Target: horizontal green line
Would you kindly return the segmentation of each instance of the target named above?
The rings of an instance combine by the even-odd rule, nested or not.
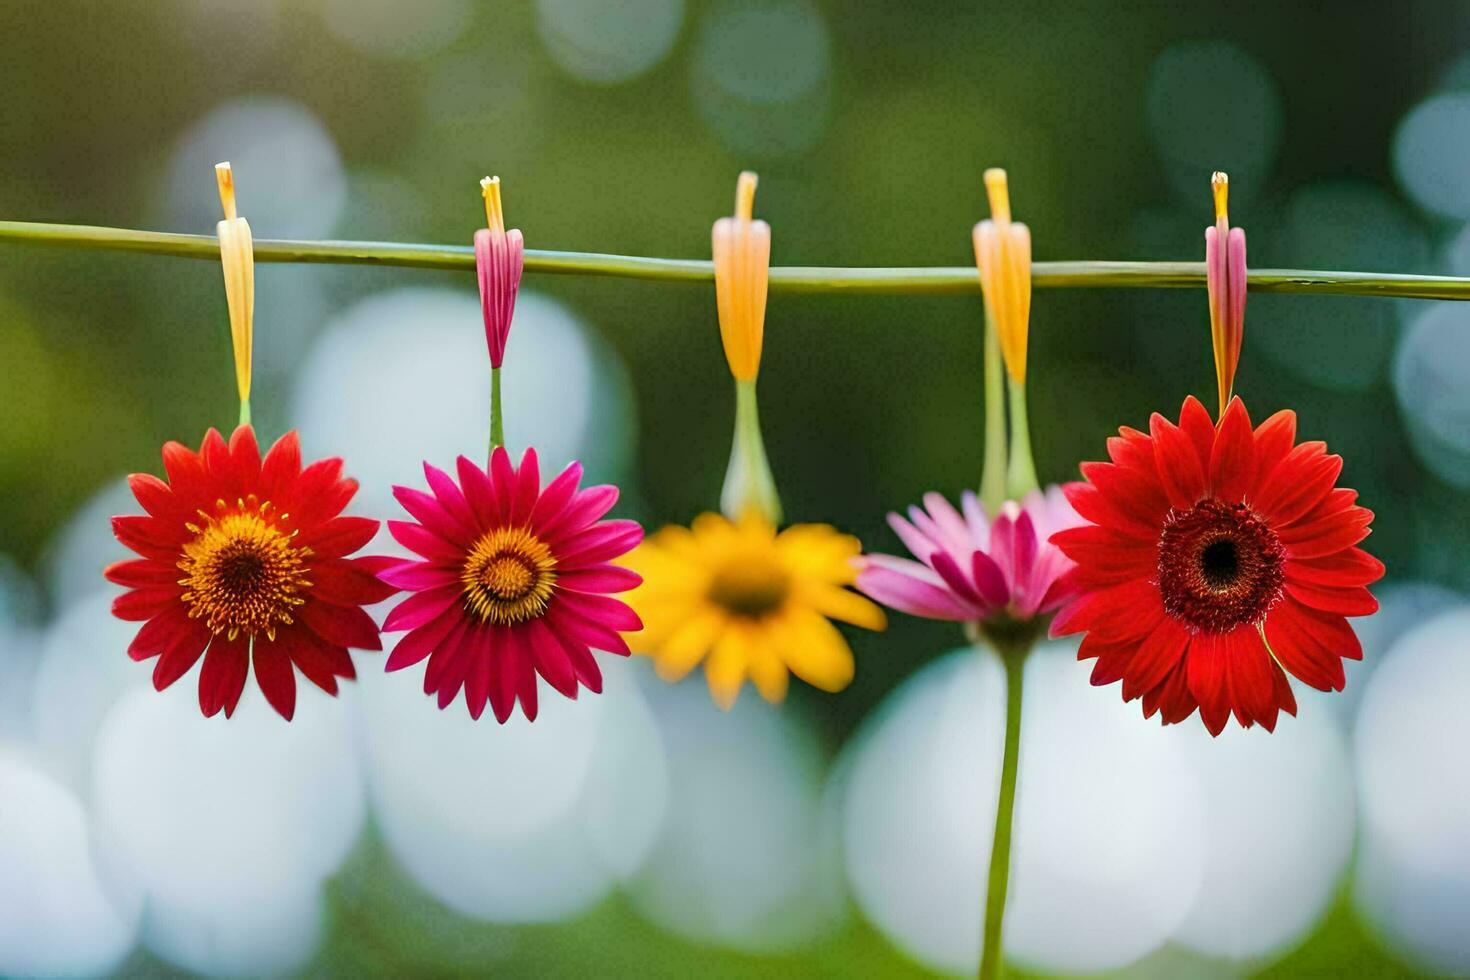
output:
[[[951,294],[979,292],[979,281],[974,267],[889,267],[885,268],[773,267],[770,271],[770,288],[781,291],[907,294]],[[1402,274],[1288,269],[1254,269],[1248,273],[1248,287],[1253,292],[1348,295],[1455,300],[1470,300],[1470,278]],[[316,263],[458,270],[472,270],[475,260],[471,246],[347,241],[303,241],[265,239],[254,241],[255,260],[265,263]],[[211,236],[61,224],[0,221],[0,241],[47,246],[110,250],[201,259],[218,259],[218,241]],[[1200,288],[1206,283],[1204,262],[1063,261],[1034,263],[1032,273],[1036,288]],[[526,249],[525,271],[544,274],[604,276],[647,280],[706,283],[713,280],[713,266],[709,260],[675,259],[580,252]]]

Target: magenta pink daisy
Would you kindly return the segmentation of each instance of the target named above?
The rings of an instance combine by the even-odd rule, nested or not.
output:
[[[1057,486],[1028,494],[1020,504],[1008,500],[991,522],[974,492],[964,492],[959,511],[942,495],[934,491],[923,495],[924,508],[910,506],[907,519],[896,513],[889,514],[889,524],[918,561],[882,554],[864,556],[856,586],[872,598],[899,611],[926,618],[964,622],[980,622],[1003,615],[1014,620],[1026,620],[1055,611],[1071,594],[1059,580],[1074,563],[1048,541],[1054,532],[1083,523]]]
[[[403,561],[379,574],[382,580],[412,593],[384,621],[383,632],[407,631],[387,660],[386,670],[397,671],[428,658],[423,687],[444,709],[463,690],[470,715],[479,719],[488,701],[497,720],[505,723],[518,701],[528,720],[537,717],[537,674],[565,697],[576,698],[579,686],[600,693],[603,678],[591,651],[595,648],[626,657],[631,651],[620,633],[642,629],[638,615],[613,595],[636,587],[642,580],[636,573],[610,563],[640,543],[643,529],[632,520],[603,520],[620,495],[615,486],[579,488],[583,468],[575,461],[542,489],[536,452],[529,448],[516,468],[504,448],[495,448],[486,470],[461,455],[457,461],[458,481],[425,462],[429,492],[394,486],[394,495],[415,520],[387,522],[394,539],[423,559]]]

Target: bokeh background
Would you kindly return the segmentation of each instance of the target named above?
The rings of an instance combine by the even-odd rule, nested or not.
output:
[[[999,670],[942,625],[896,619],[885,635],[855,635],[857,682],[835,698],[798,688],[776,709],[747,692],[729,715],[712,708],[699,678],[668,688],[639,661],[608,663],[609,693],[500,727],[434,708],[411,676],[383,677],[363,654],[360,682],[337,701],[304,693],[294,724],[279,723],[252,686],[234,721],[199,719],[191,676],[161,696],[123,652],[131,629],[110,619],[100,568],[119,554],[106,518],[131,507],[121,477],[158,467],[159,443],[233,422],[233,383],[220,272],[206,261],[0,246],[0,974],[920,976],[973,969],[1000,742]],[[702,258],[742,167],[761,173],[757,212],[773,224],[776,265],[968,265],[984,166],[1004,165],[1039,259],[1201,259],[1211,169],[1232,175],[1231,218],[1248,230],[1253,265],[1470,274],[1470,9],[1458,4],[839,3],[816,0],[254,0],[0,3],[0,217],[210,233],[219,214],[211,164],[229,158],[255,236],[467,243],[481,220],[477,178],[500,174],[509,218],[531,246]],[[1250,299],[1239,390],[1258,415],[1293,406],[1305,437],[1326,439],[1377,518],[1370,546],[1389,566],[1381,613],[1358,623],[1366,653],[1341,696],[1310,695],[1275,734],[1160,729],[1087,680],[1065,643],[1038,652],[1030,669],[1008,951],[1032,975],[1114,972],[1133,977],[1470,974],[1470,580],[1470,304],[1256,295]],[[980,477],[980,298],[772,294],[762,385],[766,440],[790,516],[849,528],[875,550],[896,549],[882,515],[934,487],[954,494]],[[255,421],[266,438],[298,426],[310,454],[342,454],[363,485],[357,512],[390,517],[389,485],[486,440],[485,361],[471,275],[310,265],[257,267]],[[716,504],[734,411],[707,286],[528,276],[506,370],[509,440],[625,485],[623,513],[657,527]],[[1203,291],[1044,291],[1033,300],[1031,412],[1042,478],[1069,479],[1113,429],[1213,392]]]

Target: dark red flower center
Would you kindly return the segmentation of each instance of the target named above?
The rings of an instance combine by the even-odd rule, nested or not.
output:
[[[1283,594],[1285,549],[1275,532],[1241,503],[1229,504],[1209,497],[1188,509],[1172,509],[1165,519],[1158,547],[1158,582],[1165,611],[1195,632],[1224,633],[1243,625],[1259,623]]]

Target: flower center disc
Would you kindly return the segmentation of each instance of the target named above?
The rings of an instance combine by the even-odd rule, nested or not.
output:
[[[759,618],[776,610],[784,603],[790,591],[790,579],[788,573],[775,562],[752,557],[744,557],[728,561],[719,567],[712,578],[708,592],[708,599],[732,614],[749,618]]]
[[[461,576],[467,607],[484,622],[508,625],[526,621],[539,616],[545,612],[554,591],[556,561],[547,545],[525,528],[499,528],[488,532],[476,541],[465,561]]]
[[[1258,623],[1283,594],[1285,549],[1276,534],[1243,504],[1227,504],[1211,497],[1186,510],[1171,510],[1165,520],[1158,548],[1158,582],[1165,611],[1195,632],[1224,633],[1246,624]]]
[[[269,517],[270,503],[258,504],[254,496],[238,502],[239,510],[227,513],[224,500],[217,501],[218,516],[204,516],[205,525],[187,524],[196,537],[184,545],[178,568],[186,575],[179,583],[187,588],[181,597],[189,606],[189,618],[202,618],[215,635],[225,631],[232,640],[242,633],[251,636],[263,632],[273,639],[278,626],[293,623],[292,610],[306,601],[299,593],[313,584],[306,580],[305,560],[311,549],[291,545],[296,532],[284,533]]]

